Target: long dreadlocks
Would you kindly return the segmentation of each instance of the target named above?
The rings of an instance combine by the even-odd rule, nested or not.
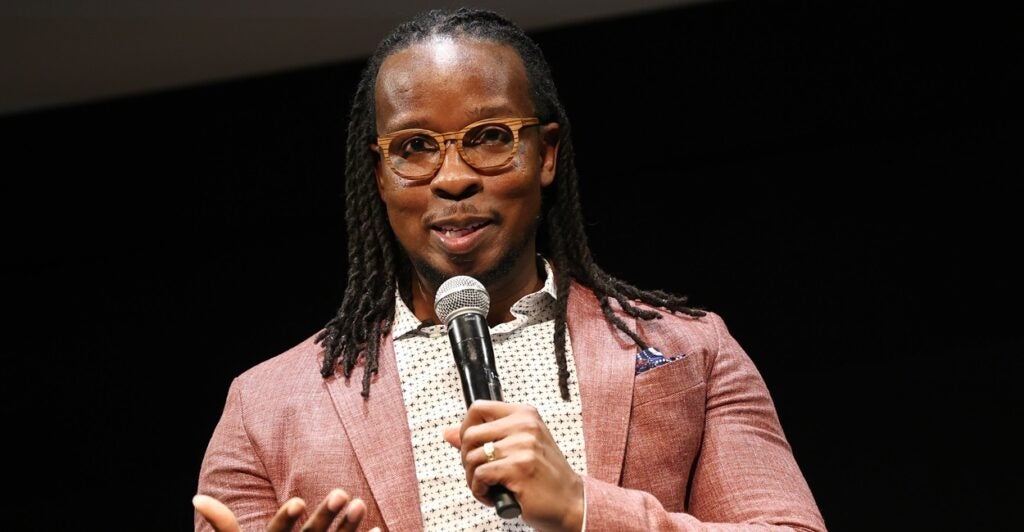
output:
[[[455,11],[431,10],[399,26],[381,42],[365,68],[354,95],[348,127],[345,192],[348,245],[348,280],[341,307],[316,340],[326,349],[321,371],[325,378],[332,376],[340,362],[344,376],[348,378],[361,355],[365,360],[361,394],[368,396],[372,375],[378,371],[379,339],[390,333],[394,312],[396,288],[406,295],[411,266],[391,230],[382,201],[377,192],[374,175],[376,156],[368,147],[376,141],[374,87],[380,67],[387,56],[437,35],[474,38],[505,44],[516,50],[525,65],[533,104],[542,123],[560,123],[557,173],[553,187],[545,188],[542,206],[542,223],[538,231],[538,249],[553,262],[557,297],[554,333],[555,354],[562,398],[568,400],[568,372],[565,354],[567,301],[571,278],[594,291],[606,318],[645,350],[647,343],[613,312],[612,299],[631,317],[647,320],[662,318],[659,312],[638,307],[632,301],[700,317],[703,311],[686,306],[686,298],[659,291],[641,290],[604,272],[593,262],[584,229],[569,121],[558,96],[548,65],[539,47],[520,28],[494,12],[462,8]]]

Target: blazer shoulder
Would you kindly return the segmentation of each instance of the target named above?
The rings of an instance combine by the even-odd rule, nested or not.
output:
[[[647,320],[637,319],[638,333],[649,345],[656,348],[667,358],[682,355],[698,359],[706,374],[721,348],[723,335],[727,334],[723,320],[718,314],[705,310],[705,316],[692,316],[680,313],[674,313],[644,305],[644,308],[657,311],[661,315],[661,319]]]
[[[324,350],[316,341],[317,333],[282,353],[264,361],[247,370],[237,377],[233,386],[237,387],[240,394],[268,398],[283,394],[290,394],[297,390],[309,389],[309,385],[321,380],[320,367]]]
[[[691,345],[707,346],[713,348],[717,346],[720,330],[723,326],[723,320],[718,314],[705,310],[705,316],[692,316],[681,313],[673,313],[662,309],[640,304],[641,309],[657,311],[661,317],[653,320],[637,319],[637,325],[642,336],[652,344],[663,343],[684,343]]]
[[[628,324],[635,324],[636,331],[650,346],[658,348],[664,356],[673,356],[683,353],[691,355],[713,356],[719,348],[723,335],[727,334],[722,318],[716,313],[704,310],[705,315],[698,317],[680,313],[673,313],[661,308],[654,307],[638,301],[632,301],[633,304],[646,310],[652,310],[659,313],[660,319],[646,320],[632,318],[622,310],[617,301],[612,300],[610,303],[615,313]],[[574,281],[570,295],[570,309],[580,312],[594,320],[604,320],[597,297],[589,288]]]

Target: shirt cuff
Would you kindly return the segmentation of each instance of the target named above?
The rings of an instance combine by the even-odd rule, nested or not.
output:
[[[584,505],[583,516],[582,521],[581,532],[586,532],[587,512],[587,502],[586,489],[586,485],[584,482],[584,494],[583,492]]]

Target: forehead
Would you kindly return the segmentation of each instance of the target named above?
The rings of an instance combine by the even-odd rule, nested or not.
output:
[[[479,119],[501,116],[532,116],[533,111],[525,68],[517,52],[507,45],[472,38],[443,36],[436,36],[401,50],[387,57],[380,68],[375,85],[376,123],[379,134],[411,127],[452,130]]]

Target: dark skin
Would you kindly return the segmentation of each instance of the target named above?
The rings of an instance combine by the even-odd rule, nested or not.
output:
[[[394,174],[383,162],[377,165],[378,188],[397,238],[414,263],[412,309],[420,320],[437,320],[433,310],[434,276],[422,273],[419,262],[447,276],[468,275],[485,279],[492,303],[488,319],[492,324],[513,320],[510,308],[520,298],[539,289],[543,283],[536,266],[536,221],[540,213],[542,189],[553,183],[556,168],[558,124],[522,130],[519,151],[510,167],[494,173],[483,174],[462,161],[455,149],[448,149],[441,168],[431,181],[411,181]],[[439,132],[455,131],[472,122],[486,118],[535,116],[525,69],[517,53],[508,46],[475,39],[440,37],[410,47],[389,57],[382,66],[376,85],[377,128],[380,134],[416,127]],[[469,409],[462,425],[445,430],[444,439],[460,450],[468,484],[477,499],[489,506],[494,504],[487,496],[488,487],[500,483],[514,493],[521,504],[523,521],[540,530],[581,530],[583,512],[583,483],[565,459],[536,410],[528,405],[477,400]],[[486,223],[466,240],[446,240],[437,227],[437,226]],[[494,442],[496,459],[488,463],[481,446],[486,442]],[[495,274],[502,262],[511,265],[506,272]]]
[[[391,228],[413,264],[411,308],[419,319],[438,321],[432,306],[439,279],[464,274],[484,280],[492,302],[488,319],[492,325],[512,320],[510,307],[522,297],[540,289],[544,285],[536,264],[536,224],[540,215],[542,190],[553,182],[556,172],[558,124],[552,123],[521,130],[519,150],[509,167],[483,173],[466,164],[451,144],[436,175],[430,180],[409,180],[395,174],[382,160],[376,167],[377,190],[386,206]],[[394,53],[385,60],[378,75],[375,92],[378,134],[383,135],[407,128],[422,128],[441,133],[456,131],[479,119],[536,116],[523,63],[513,48],[489,41],[439,36]],[[529,405],[477,400],[469,409],[461,426],[447,428],[442,437],[459,450],[470,490],[482,504],[494,506],[486,492],[491,485],[502,484],[515,494],[521,506],[523,521],[539,530],[580,531],[584,512],[582,479],[572,470],[535,408]],[[340,490],[335,490],[314,512],[308,530],[326,530],[334,516],[343,511],[347,519],[340,530],[355,530],[365,513],[365,504],[357,499],[337,507]],[[238,530],[230,511],[211,497],[197,496],[195,506],[220,531]],[[305,503],[293,499],[284,504],[267,530],[291,530]],[[488,462],[481,446],[486,442],[494,443],[496,460]],[[461,229],[454,238],[446,229]]]
[[[412,311],[421,319],[437,321],[433,308],[433,295],[438,287],[434,277],[423,270],[431,269],[444,279],[456,275],[469,275],[486,281],[491,300],[491,324],[512,320],[509,310],[517,300],[543,286],[536,265],[535,224],[540,214],[541,191],[554,180],[557,151],[557,123],[521,130],[519,152],[509,168],[483,174],[465,163],[451,143],[441,167],[431,180],[408,180],[393,173],[382,161],[377,166],[378,192],[386,205],[391,228],[414,264]],[[456,131],[479,119],[535,116],[524,68],[517,54],[507,46],[475,40],[470,41],[441,37],[399,51],[385,60],[378,75],[375,93],[378,133],[382,135],[409,128],[423,128],[438,132]],[[484,224],[462,239],[445,239],[440,227],[461,227]]]
[[[332,523],[337,519],[338,526],[332,530],[340,532],[356,531],[366,513],[366,505],[361,499],[351,499],[343,490],[335,489],[315,508],[300,530],[307,532],[323,532],[328,530]],[[240,532],[241,529],[234,514],[223,504],[214,498],[203,495],[196,495],[193,499],[194,508],[203,516],[213,529],[219,532]],[[307,507],[302,498],[294,497],[285,502],[267,525],[266,532],[284,532],[291,531]],[[380,532],[377,527],[372,531]]]

